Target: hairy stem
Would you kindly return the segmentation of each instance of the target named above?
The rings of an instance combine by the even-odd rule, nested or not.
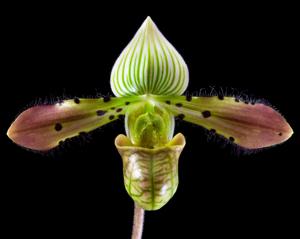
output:
[[[133,224],[132,235],[132,239],[141,239],[142,237],[143,228],[144,220],[144,209],[140,207],[135,203],[134,210],[134,217]]]

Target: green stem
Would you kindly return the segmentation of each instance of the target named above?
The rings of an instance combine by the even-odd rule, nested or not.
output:
[[[132,239],[141,239],[142,237],[143,228],[144,220],[144,209],[140,207],[135,203],[134,210],[134,217],[133,224],[132,235]]]

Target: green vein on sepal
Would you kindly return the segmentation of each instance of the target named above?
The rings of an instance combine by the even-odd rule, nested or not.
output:
[[[117,96],[126,96],[133,95],[154,94],[159,95],[163,94],[174,95],[181,95],[186,89],[189,80],[188,69],[183,59],[176,50],[160,32],[149,16],[137,32],[134,37],[123,51],[117,60],[112,70],[111,77],[111,86],[113,93]]]

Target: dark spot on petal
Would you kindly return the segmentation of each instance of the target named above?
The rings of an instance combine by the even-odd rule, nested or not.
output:
[[[224,96],[222,95],[218,95],[218,99],[220,100],[224,100]]]
[[[118,118],[122,120],[125,118],[125,115],[121,114],[117,116],[119,117]]]
[[[282,135],[281,131],[280,133],[278,133],[279,136],[283,136]]]
[[[118,108],[117,110],[116,108],[116,112],[121,112],[122,110],[122,108]]]
[[[58,145],[62,145],[64,142],[65,141],[61,140],[58,142]]]
[[[178,119],[183,120],[185,117],[185,115],[183,114],[179,114],[177,117]]]
[[[97,115],[99,116],[103,116],[107,111],[102,110],[98,110],[97,112],[96,110]]]
[[[56,123],[55,126],[55,130],[57,131],[61,131],[62,129],[62,124],[58,123]]]
[[[210,111],[203,111],[202,114],[204,118],[207,118],[211,116],[211,115]]]
[[[251,102],[251,105],[255,105],[255,102]]]
[[[114,115],[110,115],[109,118],[109,120],[113,120],[115,116]]]
[[[235,141],[234,137],[229,137],[229,139],[232,143],[233,142]]]
[[[165,102],[165,103],[170,105],[172,103],[168,100],[166,101]]]
[[[76,97],[74,99],[74,103],[79,104],[80,103],[80,99]]]
[[[186,95],[186,100],[190,102],[191,100],[192,102],[192,96],[190,95]]]
[[[178,107],[182,107],[183,106],[182,103],[176,103],[175,105]]]
[[[114,110],[115,108],[116,107],[111,107],[111,110]]]
[[[213,134],[217,133],[216,132],[216,130],[214,129],[210,129],[209,132]]]
[[[131,103],[129,102],[125,102],[125,105],[129,105]]]
[[[110,96],[104,96],[103,98],[103,102],[109,102],[111,100]]]
[[[246,104],[249,104],[249,102],[247,101],[243,102]]]
[[[235,102],[240,102],[239,99],[235,98]]]

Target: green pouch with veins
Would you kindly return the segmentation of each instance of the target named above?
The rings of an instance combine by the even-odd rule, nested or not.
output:
[[[125,188],[134,201],[141,207],[147,210],[155,210],[159,209],[169,201],[177,190],[178,182],[178,160],[181,152],[185,145],[185,138],[180,132],[167,144],[161,147],[155,148],[152,149],[133,145],[129,139],[124,135],[120,135],[115,139],[115,144],[123,160],[123,172]]]

